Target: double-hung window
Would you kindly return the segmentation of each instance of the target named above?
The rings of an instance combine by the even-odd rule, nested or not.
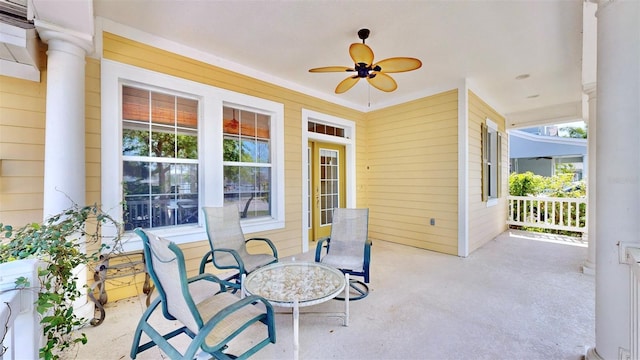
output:
[[[137,227],[145,229],[186,224],[198,223],[199,198],[198,193],[198,100],[174,94],[155,91],[123,84],[122,89],[122,169],[123,201],[123,220],[125,229],[130,230]]]
[[[224,195],[225,203],[236,203],[241,210],[241,218],[253,218],[271,215],[271,138],[270,129],[271,117],[267,114],[233,107],[225,106],[223,110],[223,155],[224,177]]]
[[[150,229],[178,243],[207,239],[201,209],[205,206],[237,205],[245,233],[284,228],[284,106],[274,102],[110,61],[102,60],[101,179],[102,208],[124,224],[125,232],[138,228]],[[136,236],[131,236],[131,250],[141,247]],[[115,233],[115,229],[103,229],[103,233]]]
[[[501,180],[501,135],[498,129],[497,124],[486,118],[486,122],[482,124],[481,130],[482,136],[482,200],[487,203],[487,206],[495,205],[500,196]]]

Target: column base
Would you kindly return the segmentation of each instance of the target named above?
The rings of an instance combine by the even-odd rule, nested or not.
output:
[[[597,352],[595,348],[596,347],[592,347],[588,349],[585,355],[585,360],[604,360]]]
[[[83,303],[76,302],[72,305],[74,305],[74,314],[79,317],[88,320],[94,319],[95,304],[90,301],[86,301],[83,296]]]
[[[596,271],[596,265],[588,260],[584,262],[582,266],[582,272],[587,275],[595,275]]]

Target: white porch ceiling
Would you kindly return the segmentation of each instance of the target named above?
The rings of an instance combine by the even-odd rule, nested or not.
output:
[[[557,119],[576,120],[582,116],[583,0],[479,1],[328,1],[312,0],[302,1],[186,0],[93,0],[93,13],[110,21],[151,34],[211,55],[252,75],[362,110],[374,109],[454,88],[466,81],[470,87],[500,112],[508,116],[508,127],[519,127],[518,122],[552,122]],[[339,95],[333,93],[336,86],[347,75],[340,73],[308,73],[309,68],[333,65],[352,66],[348,51],[349,43],[358,42],[357,31],[365,27],[372,31],[367,43],[374,51],[376,60],[397,56],[417,57],[423,61],[423,68],[412,72],[392,74],[399,88],[391,93],[381,92],[362,81],[347,93]],[[79,3],[67,0],[35,1],[43,3]],[[518,81],[515,77],[529,73],[529,78]],[[86,16],[87,6],[81,6],[80,11]]]

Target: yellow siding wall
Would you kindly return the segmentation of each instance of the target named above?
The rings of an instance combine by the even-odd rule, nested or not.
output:
[[[31,222],[42,222],[43,192],[46,92],[46,59],[40,64],[41,72],[41,83],[4,76],[0,76],[0,223],[18,226]],[[44,52],[46,48],[43,44],[41,51],[41,59],[45,59]]]
[[[241,93],[284,104],[285,114],[285,176],[286,188],[285,199],[286,221],[285,228],[252,235],[268,237],[275,242],[280,256],[292,255],[301,252],[302,216],[302,133],[301,124],[303,108],[354,121],[357,123],[357,146],[363,146],[366,140],[361,122],[364,118],[364,113],[314,98],[304,94],[192,59],[143,44],[109,33],[103,33],[103,57],[115,61]],[[190,274],[196,274],[201,256],[210,248],[204,238],[203,241],[182,246]],[[363,163],[364,159],[358,158],[356,163]],[[357,156],[363,156],[364,151],[359,151]],[[363,179],[357,179],[358,183],[364,183]]]
[[[370,159],[363,165],[368,176],[367,197],[370,210],[369,237],[457,255],[457,217],[458,101],[457,89],[447,92],[369,113],[367,117],[367,152]],[[429,222],[432,217],[436,224],[432,227]]]
[[[507,208],[509,156],[508,151],[508,137],[505,131],[505,119],[475,94],[469,90],[469,126],[468,130],[469,136],[469,187],[468,191],[469,201],[469,253],[485,244],[507,229],[506,220]],[[481,138],[481,125],[487,117],[498,125],[498,129],[502,134],[502,165],[500,198],[497,205],[488,208],[482,200],[482,179],[481,175],[482,167]]]

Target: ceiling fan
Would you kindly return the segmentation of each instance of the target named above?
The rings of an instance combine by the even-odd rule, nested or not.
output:
[[[369,83],[374,87],[382,91],[389,92],[393,91],[397,89],[397,84],[393,78],[387,74],[410,71],[420,68],[423,65],[419,59],[407,57],[395,57],[382,60],[374,64],[373,62],[374,56],[373,51],[364,43],[370,33],[370,29],[360,29],[357,34],[363,43],[354,43],[350,45],[349,50],[350,55],[354,63],[354,67],[338,66],[330,66],[310,69],[309,72],[355,72],[356,74],[348,77],[339,83],[335,89],[335,93],[340,94],[345,92],[352,88],[361,78],[366,78]]]

